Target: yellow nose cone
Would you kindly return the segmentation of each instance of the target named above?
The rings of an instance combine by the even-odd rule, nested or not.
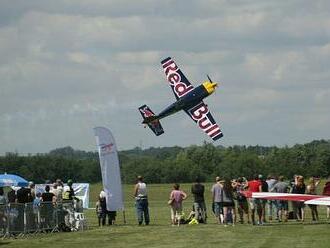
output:
[[[218,84],[216,83],[212,83],[208,81],[207,81],[203,83],[204,88],[206,89],[209,94],[211,94],[215,91],[215,87],[216,88]]]

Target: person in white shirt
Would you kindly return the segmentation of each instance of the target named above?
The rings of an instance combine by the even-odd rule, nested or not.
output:
[[[147,190],[146,184],[144,183],[143,178],[142,176],[138,176],[136,185],[135,185],[133,194],[135,198],[136,204],[135,203],[137,213],[138,223],[140,225],[142,225],[144,218],[145,225],[149,225],[150,220],[149,213],[148,205]]]

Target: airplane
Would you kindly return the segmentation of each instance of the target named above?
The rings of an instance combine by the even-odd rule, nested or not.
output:
[[[166,108],[157,115],[146,105],[142,105],[139,110],[143,118],[142,124],[146,125],[158,136],[164,133],[164,131],[159,120],[182,110],[186,112],[198,126],[200,128],[210,137],[215,141],[223,137],[223,134],[210,112],[207,105],[202,100],[214,92],[218,84],[212,81],[208,75],[207,76],[208,80],[195,88],[188,80],[171,57],[169,57],[161,61],[162,66],[168,82],[176,98],[176,102],[173,103]]]

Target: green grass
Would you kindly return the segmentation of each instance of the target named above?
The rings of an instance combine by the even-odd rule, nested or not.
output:
[[[132,194],[133,185],[124,185],[125,203],[125,212],[127,224],[124,224],[122,212],[118,212],[117,225],[110,227],[106,226],[102,228],[97,227],[97,219],[94,210],[85,211],[89,226],[89,230],[81,232],[45,234],[40,234],[19,239],[7,239],[0,241],[0,247],[40,247],[44,248],[51,247],[86,247],[90,248],[99,247],[213,247],[217,246],[228,247],[297,247],[329,247],[330,238],[329,231],[330,225],[326,223],[325,216],[325,207],[319,207],[319,210],[322,224],[311,224],[309,209],[307,206],[306,222],[303,224],[290,221],[287,223],[273,223],[263,226],[253,226],[246,224],[238,224],[234,227],[230,226],[226,227],[216,224],[212,214],[208,210],[209,218],[209,223],[196,225],[183,225],[179,227],[172,227],[170,224],[170,212],[167,202],[172,185],[166,184],[161,185],[148,185],[151,221],[151,225],[138,227],[136,220],[133,195]],[[101,189],[101,184],[92,185],[90,194],[91,206],[93,206]],[[190,195],[184,203],[185,212],[188,213],[192,204],[192,198]],[[206,184],[206,201],[208,206],[210,206],[210,191],[211,184]],[[191,184],[183,184],[182,189],[189,193]]]

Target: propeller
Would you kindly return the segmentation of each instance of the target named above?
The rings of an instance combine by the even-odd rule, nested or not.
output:
[[[208,79],[212,84],[213,82],[210,78],[208,74],[207,77]]]

